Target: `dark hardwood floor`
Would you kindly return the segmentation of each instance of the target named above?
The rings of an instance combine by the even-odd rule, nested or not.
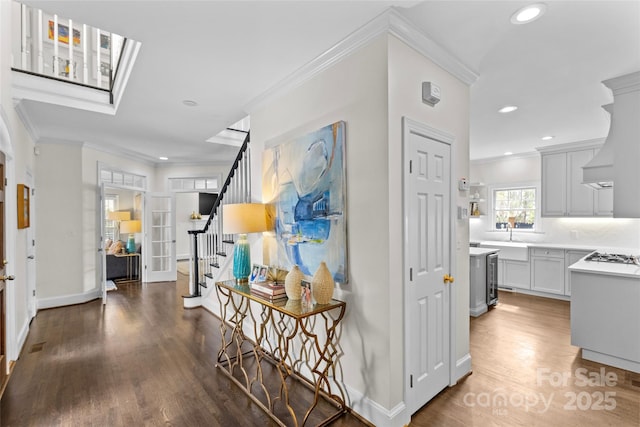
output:
[[[40,311],[34,320],[27,340],[1,401],[1,426],[276,426],[273,422],[214,366],[220,341],[217,318],[203,309],[183,310],[181,295],[187,293],[186,276],[179,274],[178,282],[121,285],[118,291],[110,292],[107,307],[98,302]],[[499,306],[471,322],[471,346],[474,372],[455,387],[446,389],[412,418],[411,426],[637,426],[640,422],[640,375],[581,360],[577,349],[569,344],[569,303],[501,292]],[[617,377],[616,385],[586,386],[577,384],[575,373],[581,367],[587,373],[600,373],[601,368]],[[335,422],[334,426],[363,426],[355,416],[347,415]],[[565,385],[551,385],[548,379],[571,374]],[[610,410],[595,408],[602,393],[601,407],[616,405]],[[506,405],[499,406],[501,394],[506,396]]]

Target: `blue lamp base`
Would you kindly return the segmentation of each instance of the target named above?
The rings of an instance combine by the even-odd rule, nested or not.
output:
[[[250,247],[246,234],[238,234],[238,240],[235,245],[233,259],[233,274],[236,279],[237,283],[247,283],[251,271],[250,258]]]
[[[136,252],[136,248],[135,241],[133,233],[131,233],[128,238],[126,246],[126,252],[129,253],[134,253]]]

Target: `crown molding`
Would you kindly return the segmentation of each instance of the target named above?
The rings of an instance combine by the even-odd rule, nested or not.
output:
[[[245,105],[244,110],[249,113],[263,107],[272,101],[315,77],[350,55],[364,47],[383,34],[391,34],[411,47],[466,84],[471,85],[477,80],[478,74],[472,70],[439,45],[433,41],[398,11],[395,7],[391,7],[366,24],[356,30],[329,49],[297,70]]]
[[[483,158],[470,160],[470,165],[477,165],[498,162],[508,161],[510,160],[523,159],[535,157],[539,157],[539,153],[536,151],[530,151],[528,152],[517,153],[507,156],[503,155],[492,157]]]
[[[604,143],[607,137],[598,138],[587,140],[577,141],[566,143],[536,147],[536,150],[542,153],[546,153],[561,152],[569,150],[581,149],[600,148]]]

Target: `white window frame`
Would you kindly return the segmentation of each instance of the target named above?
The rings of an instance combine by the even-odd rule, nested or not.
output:
[[[203,176],[179,177],[171,177],[167,178],[167,188],[169,192],[191,192],[214,193],[218,193],[224,182],[221,174],[213,174],[215,175]],[[210,185],[209,181],[215,181],[215,185]],[[203,185],[197,185],[199,184],[205,184]]]
[[[489,206],[489,231],[500,232],[505,231],[496,228],[496,214],[495,191],[504,191],[526,189],[532,188],[535,189],[535,206],[534,227],[531,229],[521,229],[517,228],[513,229],[514,232],[531,233],[542,232],[540,201],[540,182],[518,182],[520,183],[494,184],[488,187],[488,191],[487,198]]]

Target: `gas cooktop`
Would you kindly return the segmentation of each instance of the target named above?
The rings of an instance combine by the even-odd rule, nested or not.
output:
[[[618,254],[614,254],[594,252],[586,257],[584,261],[607,262],[611,263],[632,264],[640,264],[637,256]]]

